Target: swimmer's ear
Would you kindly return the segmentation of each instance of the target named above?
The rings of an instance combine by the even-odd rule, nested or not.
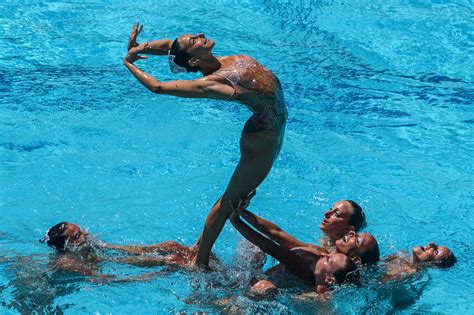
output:
[[[198,65],[199,58],[193,57],[192,57],[188,60],[188,64],[193,67],[197,67]]]
[[[362,261],[360,256],[355,256],[357,257],[352,257],[351,259],[355,264],[360,265],[362,264]]]
[[[329,286],[331,286],[335,284],[336,282],[335,277],[333,276],[326,276],[325,279],[325,283]]]

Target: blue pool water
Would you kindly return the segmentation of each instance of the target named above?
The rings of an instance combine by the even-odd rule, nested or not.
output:
[[[472,257],[474,220],[470,212],[474,207],[474,33],[472,0],[443,1],[248,1],[150,1],[114,4],[45,2],[0,3],[0,313],[63,311],[73,313],[142,313],[220,311],[213,303],[217,298],[234,297],[232,305],[252,313],[361,313],[424,312],[462,314],[473,313],[474,282]],[[50,250],[37,241],[50,226],[64,220],[78,223],[105,242],[147,244],[173,239],[188,244],[195,243],[208,211],[225,188],[238,159],[238,137],[249,112],[241,106],[220,101],[180,99],[154,95],[141,86],[121,64],[132,22],[144,23],[143,40],[174,37],[187,32],[203,32],[216,41],[215,54],[250,54],[276,73],[282,82],[289,112],[284,147],[272,171],[259,190],[250,208],[306,241],[317,243],[321,234],[318,228],[324,210],[337,200],[349,198],[361,202],[369,224],[365,230],[377,236],[383,256],[432,241],[451,247],[459,262],[449,270],[430,269],[409,282],[393,287],[379,285],[367,275],[364,287],[338,290],[329,304],[299,299],[286,289],[273,301],[255,301],[245,296],[246,273],[238,268],[236,249],[241,237],[228,223],[213,250],[223,261],[227,270],[208,274],[174,273],[146,282],[100,285],[72,277],[56,278],[46,268]],[[161,80],[174,80],[163,57],[140,62],[141,66]],[[128,276],[144,272],[139,268],[105,263],[104,273]]]

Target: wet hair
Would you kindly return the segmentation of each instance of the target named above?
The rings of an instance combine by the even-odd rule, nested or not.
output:
[[[339,285],[343,284],[347,282],[358,283],[359,274],[357,269],[357,265],[350,259],[348,258],[344,267],[335,270],[332,275],[334,276],[336,284]]]
[[[174,62],[178,65],[185,68],[187,72],[198,72],[200,68],[198,67],[193,66],[189,65],[189,61],[193,56],[188,53],[187,52],[184,48],[180,46],[178,42],[178,38],[176,38],[173,42],[170,49],[169,54],[175,56]]]
[[[353,210],[353,216],[352,214],[349,218],[349,222],[348,223],[353,226],[354,226],[356,232],[357,232],[361,229],[366,226],[366,220],[365,215],[360,205],[358,204],[354,201],[350,200],[345,200],[352,206]]]
[[[50,228],[43,239],[47,244],[49,246],[59,251],[65,251],[66,241],[68,237],[65,233],[69,225],[67,222],[61,222]]]
[[[374,237],[375,243],[375,244],[370,248],[362,252],[359,256],[361,259],[361,263],[364,264],[374,264],[380,260],[380,253],[378,243],[376,239]]]
[[[453,266],[457,261],[457,259],[454,254],[450,251],[450,253],[447,257],[442,260],[438,261],[434,261],[433,263],[436,267],[443,268],[448,268]]]

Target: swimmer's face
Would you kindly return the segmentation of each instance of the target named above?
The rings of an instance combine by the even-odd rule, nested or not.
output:
[[[89,235],[87,231],[83,230],[80,229],[80,227],[72,223],[68,223],[68,226],[65,232],[64,236],[68,238],[66,243],[68,247],[71,246],[81,246],[87,243],[88,235]]]
[[[413,263],[441,262],[453,254],[450,249],[444,246],[439,246],[434,243],[430,243],[426,246],[420,246],[414,247],[412,251],[413,253]]]
[[[194,57],[199,58],[203,56],[210,55],[211,51],[215,44],[213,40],[206,38],[205,34],[202,33],[198,34],[185,34],[178,37],[178,42],[180,46],[186,50],[186,52]]]
[[[348,263],[349,258],[345,255],[340,253],[334,253],[330,254],[324,254],[317,262],[315,266],[314,272],[316,285],[327,285],[327,278],[332,276],[336,270],[343,269]]]
[[[376,245],[376,241],[374,237],[369,234],[364,233],[356,234],[353,230],[346,235],[335,242],[336,247],[337,251],[346,255],[351,258],[361,256],[365,252],[371,249]]]
[[[341,201],[336,203],[324,214],[324,218],[320,225],[320,229],[326,234],[330,237],[334,239],[338,239],[346,235],[349,231],[353,231],[354,227],[348,223],[350,219],[354,214],[354,210],[352,206],[349,202],[345,201]]]

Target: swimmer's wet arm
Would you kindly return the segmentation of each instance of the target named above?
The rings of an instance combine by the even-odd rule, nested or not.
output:
[[[144,256],[146,257],[140,256],[136,256],[132,257],[120,257],[113,259],[114,262],[126,264],[135,266],[140,267],[152,267],[165,265],[169,265],[169,263],[162,257],[154,257]]]
[[[164,94],[189,98],[206,98],[227,100],[235,91],[229,86],[216,81],[205,78],[196,80],[181,80],[166,82],[161,82],[157,80],[152,76],[141,70],[132,63],[125,59],[124,64],[127,68],[135,77],[139,82],[151,91],[158,94]]]
[[[104,247],[108,249],[111,249],[124,252],[128,254],[135,255],[147,254],[155,252],[157,250],[152,246],[124,246],[120,245],[106,244]]]
[[[93,276],[97,275],[97,271],[94,269],[89,267],[81,261],[81,260],[68,257],[60,257],[55,263],[55,267],[59,270],[67,271],[76,273],[81,275],[88,276]]]
[[[264,252],[278,260],[290,271],[303,279],[312,279],[313,274],[309,268],[302,267],[305,263],[299,256],[286,247],[280,246],[254,230],[248,225],[241,220],[236,211],[233,211],[229,218],[231,222],[238,231],[249,241],[260,248]]]
[[[136,50],[136,53],[142,54],[155,55],[168,55],[168,51],[172,48],[171,47],[173,41],[169,39],[164,39],[162,40],[156,40],[148,42],[142,43],[132,49]]]
[[[258,216],[247,210],[242,210],[242,217],[250,224],[259,231],[282,246],[286,247],[290,249],[296,247],[301,247],[309,245],[304,243],[287,233],[283,230],[277,225]]]

